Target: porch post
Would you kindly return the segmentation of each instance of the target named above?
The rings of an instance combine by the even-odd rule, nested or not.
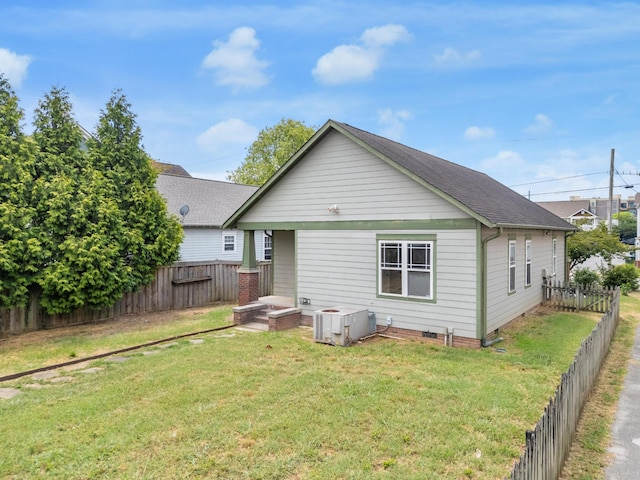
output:
[[[245,230],[244,235],[243,258],[241,267],[238,270],[238,302],[240,307],[257,301],[259,297],[259,275],[260,271],[257,267],[255,245],[255,238],[253,230]]]

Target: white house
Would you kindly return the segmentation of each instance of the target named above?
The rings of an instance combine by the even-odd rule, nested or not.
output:
[[[377,328],[398,335],[440,339],[453,332],[454,345],[489,345],[500,327],[541,304],[543,277],[565,279],[565,235],[577,228],[486,175],[331,119],[265,184],[223,224],[224,228],[242,228],[249,242],[255,231],[273,231],[273,298],[267,301],[301,309],[302,323],[310,324],[315,312],[333,307],[366,309],[376,316]],[[240,273],[241,304],[257,300],[255,259],[245,255]]]
[[[195,178],[188,176],[159,174],[155,186],[167,202],[169,212],[179,217],[183,227],[184,239],[180,248],[180,261],[242,261],[244,242],[244,235],[235,229],[222,229],[223,222],[256,191],[258,187],[219,181]],[[260,260],[271,259],[271,238],[268,231],[255,230],[256,259]]]

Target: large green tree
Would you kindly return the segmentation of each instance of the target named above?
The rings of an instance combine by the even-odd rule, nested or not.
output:
[[[258,137],[251,145],[243,162],[238,168],[228,173],[227,179],[236,183],[261,186],[285,163],[294,155],[315,132],[314,128],[306,126],[303,122],[290,119],[282,119],[277,125],[263,129],[259,132]]]
[[[600,255],[609,264],[614,255],[623,254],[629,251],[628,247],[620,241],[618,235],[608,232],[605,224],[601,224],[593,230],[580,230],[568,238],[567,243],[567,251],[570,270],[583,263],[592,256]]]
[[[54,87],[39,103],[34,115],[34,140],[38,146],[33,204],[37,214],[34,222],[46,255],[39,271],[38,280],[31,291],[48,313],[64,313],[84,306],[97,307],[113,304],[125,292],[120,277],[123,272],[123,257],[121,249],[121,237],[126,229],[123,214],[119,211],[112,187],[104,174],[95,168],[86,152],[82,149],[83,135],[74,118],[72,105],[65,89]]]
[[[137,124],[129,102],[120,90],[115,90],[100,116],[96,131],[95,139],[88,142],[89,152],[93,165],[108,179],[112,195],[126,225],[120,237],[120,251],[123,270],[120,278],[125,291],[134,291],[140,286],[153,280],[157,266],[170,264],[179,258],[179,246],[182,239],[182,229],[177,217],[168,215],[166,203],[154,186],[158,174],[148,154],[143,150],[141,130]]]
[[[0,242],[0,306],[25,305],[36,298],[48,313],[65,313],[83,306],[98,307],[111,305],[125,294],[153,280],[156,267],[177,261],[182,232],[178,219],[168,214],[166,204],[155,188],[156,172],[149,157],[140,146],[141,134],[126,98],[118,92],[113,95],[101,116],[96,139],[88,142],[89,150],[83,147],[83,135],[73,116],[72,106],[66,90],[56,87],[43,97],[34,113],[34,133],[30,139],[19,130],[22,114],[16,97],[6,81],[0,77]]]
[[[29,296],[29,287],[33,282],[39,266],[42,253],[40,244],[31,227],[35,212],[30,202],[33,183],[35,162],[34,153],[34,145],[23,132],[21,126],[24,116],[19,106],[18,99],[6,78],[0,73],[0,307],[26,304]]]

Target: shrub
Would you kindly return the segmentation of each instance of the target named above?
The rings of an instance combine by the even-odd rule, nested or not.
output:
[[[591,285],[598,284],[600,279],[597,272],[588,268],[579,268],[574,271],[573,276],[573,280],[575,284],[583,286],[587,286]]]
[[[638,270],[634,265],[626,264],[617,265],[607,269],[602,272],[602,285],[606,287],[614,287],[619,286],[623,294],[627,294],[631,291],[638,290],[638,280],[640,277]]]

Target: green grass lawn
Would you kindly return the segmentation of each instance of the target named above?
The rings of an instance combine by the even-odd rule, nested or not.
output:
[[[27,377],[0,385],[21,389],[20,395],[0,403],[0,478],[92,478],[355,479],[385,478],[418,479],[493,479],[507,476],[525,444],[525,431],[534,426],[581,342],[593,328],[597,317],[555,313],[550,316],[532,316],[501,332],[505,341],[488,350],[454,349],[408,341],[377,338],[345,349],[312,342],[310,329],[301,328],[279,333],[230,330],[203,335],[201,345],[185,339],[170,347],[148,349],[155,354],[131,353],[123,364],[98,359],[89,366],[102,368],[99,372],[63,371],[59,375],[71,377],[65,382],[36,381]],[[73,353],[78,356],[129,342],[125,335],[117,340],[86,335],[54,340],[63,347],[41,344],[37,349],[59,358]],[[229,307],[223,307],[192,321],[194,330],[228,322]],[[1,355],[20,361],[24,352],[0,342]],[[39,357],[31,352],[25,366],[48,362],[46,353]],[[12,370],[2,358],[1,371]]]

